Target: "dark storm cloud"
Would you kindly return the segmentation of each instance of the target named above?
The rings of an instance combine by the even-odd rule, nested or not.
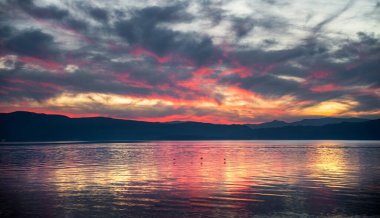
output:
[[[177,4],[175,5],[163,7],[156,6],[143,8],[143,9],[132,12],[133,15],[135,19],[141,19],[142,22],[149,23],[152,25],[154,25],[160,22],[177,22],[190,21],[193,17],[185,11],[187,5],[185,4]]]
[[[368,62],[367,63],[363,63],[356,67],[343,71],[338,74],[336,74],[335,78],[331,78],[344,85],[358,85],[358,86],[362,85],[366,85],[370,84],[374,87],[380,88],[380,84],[379,73],[378,69],[380,69],[380,62],[378,58],[377,60]]]
[[[291,48],[287,48],[279,50],[268,50],[270,51],[259,49],[240,50],[233,52],[231,52],[230,55],[237,60],[242,64],[246,66],[257,64],[280,64],[284,62],[291,61],[297,59],[302,59],[317,60],[319,59],[328,51],[325,44],[316,40],[311,40],[307,39],[297,46]],[[273,41],[269,41],[269,43],[273,43]]]
[[[245,66],[252,66],[250,76],[246,78],[242,78],[236,75],[229,76],[221,78],[219,82],[227,84],[238,84],[242,88],[265,96],[280,97],[286,95],[294,96],[301,100],[312,100],[315,102],[320,102],[333,99],[343,98],[348,95],[355,96],[355,99],[361,104],[367,105],[371,109],[375,109],[373,104],[369,104],[370,97],[366,94],[356,95],[359,90],[360,92],[374,88],[378,88],[380,84],[378,69],[380,69],[380,52],[378,40],[364,33],[359,33],[358,40],[351,40],[343,43],[343,46],[333,52],[329,51],[327,44],[313,40],[306,40],[304,44],[288,50],[269,51],[255,50],[242,51],[232,53],[231,56]],[[331,62],[331,56],[338,59],[352,57],[348,62],[337,63]],[[271,66],[267,71],[259,66]],[[368,87],[363,90],[352,86],[359,86]],[[358,110],[364,110],[365,106],[357,106]],[[321,72],[322,76],[312,76]],[[371,99],[379,98],[372,94]],[[292,80],[292,77],[298,78],[299,81]],[[281,78],[281,76],[290,76],[290,78]],[[366,57],[363,61],[361,57]],[[299,64],[294,67],[294,63]],[[317,92],[313,90],[322,90]]]
[[[0,80],[3,84],[1,88],[5,92],[7,92],[7,94],[0,96],[0,100],[4,102],[17,102],[21,100],[29,100],[31,99],[40,102],[56,96],[62,93],[62,89],[58,89],[53,86],[55,85],[47,86],[43,83],[32,81],[15,81],[10,80],[4,81]],[[13,90],[11,92],[6,90]],[[13,83],[8,85],[7,83]]]
[[[102,22],[108,21],[109,16],[108,11],[105,10],[100,8],[93,8],[89,10],[89,14],[95,19],[99,21],[104,21]]]
[[[148,97],[152,95],[156,95],[176,98],[189,99],[193,99],[202,96],[208,96],[207,93],[203,93],[182,87],[176,87],[177,80],[173,81],[167,78],[174,75],[167,72],[154,72],[149,67],[154,67],[154,65],[142,66],[143,65],[128,66],[129,72],[97,72],[96,66],[88,68],[84,67],[74,73],[64,73],[56,74],[41,70],[35,69],[29,69],[27,65],[22,63],[17,63],[16,68],[12,70],[4,71],[0,71],[0,90],[5,91],[0,98],[4,101],[13,102],[23,98],[27,98],[39,101],[43,101],[63,93],[63,91],[73,93],[103,93],[124,95],[142,97]],[[162,85],[171,88],[160,88]]]
[[[373,45],[375,45],[379,43],[379,39],[376,38],[372,35],[374,34],[370,35],[369,35],[363,32],[358,32],[357,34],[361,43],[372,46]]]
[[[123,94],[142,96],[153,94],[154,90],[146,88],[134,86],[130,86],[129,84],[119,81],[110,74],[92,73],[90,69],[80,70],[74,73],[56,74],[48,73],[44,71],[34,69],[30,69],[24,64],[18,63],[16,68],[0,75],[1,90],[5,90],[7,93],[2,96],[2,99],[8,101],[16,101],[21,98],[28,98],[40,101],[46,100],[62,93],[63,91],[77,93],[98,92],[102,93]]]
[[[176,31],[160,26],[160,24],[165,23],[187,22],[191,19],[190,15],[183,11],[183,5],[175,5],[177,6],[161,7],[151,7],[136,11],[131,19],[119,21],[115,25],[116,30],[120,36],[126,39],[130,44],[140,46],[150,50],[160,56],[166,55],[172,53],[178,53],[194,60],[198,64],[203,64],[210,60],[215,60],[220,55],[220,51],[215,48],[210,38],[204,36],[200,36],[192,33],[184,33]]]
[[[300,86],[301,85],[296,82],[277,78],[271,75],[264,75],[266,76],[253,77],[250,79],[246,79],[242,80],[240,86],[245,89],[264,94],[268,96],[274,96],[276,97],[288,94],[295,94],[300,90]]]
[[[201,8],[199,14],[199,16],[204,17],[205,19],[212,20],[210,21],[214,24],[212,25],[218,25],[222,20],[226,19],[227,15],[225,13],[227,12],[221,8],[222,4],[222,2],[220,1],[200,0],[202,1],[199,1]]]
[[[81,31],[83,32],[87,30],[88,28],[88,24],[86,22],[73,18],[69,18],[63,21],[62,22],[66,24],[70,27],[74,29],[75,30]]]
[[[0,39],[3,40],[8,37],[11,36],[11,35],[13,31],[11,27],[7,26],[0,26]]]
[[[32,71],[25,69],[23,63],[16,63],[14,70],[4,71],[0,70],[0,90],[4,91],[0,98],[2,101],[9,102],[18,101],[21,99],[32,99],[38,101],[42,101],[47,99],[53,97],[61,92],[58,85],[54,83],[50,83],[46,87],[47,82],[52,79],[52,76],[43,72]],[[44,86],[40,85],[44,84]]]
[[[54,37],[40,30],[34,29],[28,29],[23,31],[15,33],[15,35],[5,38],[2,46],[6,51],[20,55],[31,56],[41,58],[49,58],[52,56],[57,54],[56,48],[54,46]]]
[[[249,15],[235,15],[230,13],[225,9],[223,8],[223,4],[230,1],[218,1],[200,0],[199,3],[201,7],[199,16],[203,19],[212,21],[213,25],[218,25],[222,21],[227,21],[232,23],[232,29],[235,33],[238,38],[242,37],[246,35],[252,30],[256,27],[260,27],[266,29],[270,29],[271,31],[284,33],[288,25],[283,17],[279,16],[278,17],[278,13],[270,13],[261,11],[260,13],[256,13]],[[271,6],[284,6],[288,4],[288,2],[283,0],[282,1],[274,0],[262,0],[262,2]],[[253,10],[257,10],[256,6],[263,7],[262,3],[255,5],[252,1],[252,5],[254,5]]]
[[[359,102],[358,106],[355,107],[355,110],[364,111],[370,111],[378,109],[378,108],[380,104],[380,98],[374,94],[363,94],[361,95],[357,95],[355,96],[355,100]]]
[[[275,51],[250,50],[242,51],[238,51],[231,53],[231,56],[237,59],[242,64],[247,66],[255,64],[271,64],[278,63],[290,60],[299,57],[308,53],[309,52],[306,48],[302,47],[298,47],[294,48]]]
[[[134,62],[124,63],[114,63],[111,68],[117,75],[122,76],[125,74],[131,78],[132,79],[138,81],[143,81],[150,85],[166,84],[171,82],[168,78],[174,72],[162,71],[164,70],[159,70],[158,65],[157,66],[154,62],[142,61],[144,62],[138,61]]]
[[[344,62],[339,64],[334,64],[326,62],[321,65],[331,69],[332,72],[337,72],[328,77],[329,81],[346,86],[357,85],[369,85],[379,87],[380,85],[380,80],[378,74],[378,69],[380,69],[380,41],[372,36],[364,33],[358,33],[359,39],[354,41],[350,41],[341,46],[341,48],[327,57],[339,60],[345,59],[349,61],[348,63]],[[350,65],[350,67],[346,67]]]
[[[191,89],[194,87],[184,87],[178,86],[178,83],[190,80],[192,77],[192,69],[178,69],[178,65],[169,65],[164,68],[160,68],[159,64],[155,62],[150,62],[144,61],[142,62],[135,62],[112,64],[112,69],[115,74],[116,80],[123,80],[127,87],[129,83],[143,83],[139,86],[145,86],[147,91],[151,94],[156,94],[158,95],[172,97],[180,99],[194,99],[200,96],[208,96],[212,93],[204,93]]]
[[[74,4],[69,7],[72,10],[71,13],[66,9],[60,8],[54,5],[42,6],[37,5],[34,0],[8,0],[4,7],[8,9],[3,12],[9,16],[6,19],[12,20],[10,18],[19,14],[16,9],[18,9],[26,13],[32,17],[40,20],[48,20],[56,22],[56,24],[60,24],[63,26],[60,28],[71,28],[74,30],[82,31],[86,31],[89,25],[84,21],[72,16],[73,14],[78,13],[77,9]],[[94,12],[94,15],[99,15],[101,17],[101,12],[96,11],[98,12]]]
[[[233,25],[232,27],[235,32],[237,37],[240,38],[248,34],[254,27],[254,23],[255,23],[253,19],[247,18],[235,18],[233,21]]]
[[[39,7],[35,5],[33,0],[8,0],[10,3],[18,5],[19,7],[27,13],[34,17],[45,19],[55,19],[59,20],[69,15],[69,11],[61,9],[55,6]]]

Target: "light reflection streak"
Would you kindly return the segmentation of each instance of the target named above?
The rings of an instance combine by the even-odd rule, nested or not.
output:
[[[323,142],[315,145],[316,150],[310,158],[309,166],[311,172],[310,177],[314,178],[314,180],[324,184],[325,185],[334,188],[357,186],[360,178],[357,174],[359,171],[359,161],[355,155],[355,150],[348,152],[348,150],[344,148],[339,148],[339,144],[332,142]]]
[[[48,190],[60,199],[58,207],[86,210],[86,204],[90,201],[94,204],[100,206],[105,202],[120,210],[128,208],[149,208],[153,210],[169,210],[173,208],[192,211],[205,210],[210,211],[217,208],[246,210],[248,208],[258,208],[258,210],[265,210],[266,205],[284,205],[279,207],[298,208],[303,211],[307,201],[317,201],[320,206],[331,208],[339,206],[339,198],[335,192],[344,189],[345,196],[350,196],[348,190],[355,190],[361,186],[362,179],[360,178],[361,164],[357,151],[343,146],[341,142],[331,141],[313,141],[304,146],[301,142],[283,141],[279,144],[274,141],[257,142],[247,141],[189,142],[154,142],[110,144],[58,145],[59,151],[54,147],[35,147],[26,152],[34,157],[26,165],[18,168],[20,174],[7,172],[2,167],[0,170],[4,178],[21,180],[25,183],[28,191]]]

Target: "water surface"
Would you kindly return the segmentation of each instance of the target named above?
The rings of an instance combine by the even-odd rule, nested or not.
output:
[[[380,215],[378,203],[380,199],[380,141],[158,141],[153,142],[100,143],[86,144],[45,144],[0,146],[0,217],[199,217],[236,217],[269,216],[349,216]]]

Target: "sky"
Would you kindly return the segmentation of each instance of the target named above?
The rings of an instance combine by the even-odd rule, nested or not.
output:
[[[306,118],[331,117],[360,117],[372,119],[380,117],[380,0],[306,0],[199,0],[187,1],[127,0],[93,1],[70,0],[0,0],[0,112],[29,111],[78,117],[100,116],[158,122],[177,121],[193,121],[228,124],[259,123],[274,120],[294,121]]]

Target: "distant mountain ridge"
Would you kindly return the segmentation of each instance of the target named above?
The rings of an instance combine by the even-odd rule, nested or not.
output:
[[[265,123],[257,124],[245,124],[252,129],[271,128],[278,127],[282,127],[287,126],[290,124],[288,123],[283,121],[273,120],[273,121]]]
[[[246,125],[253,129],[268,128],[276,127],[295,126],[321,126],[331,124],[336,124],[344,122],[354,123],[361,122],[369,121],[368,119],[358,118],[338,118],[328,117],[326,118],[306,119],[289,123],[284,121],[274,120],[270,122],[258,124],[248,124]]]
[[[132,120],[124,120],[102,117],[78,118],[71,118],[60,115],[50,115],[27,112],[15,112],[11,113],[0,113],[0,140],[7,142],[18,141],[76,141],[81,140],[85,141],[108,140],[209,140],[268,139],[343,139],[374,140],[380,139],[379,128],[380,130],[380,119],[374,120],[369,120],[353,118],[328,118],[304,120],[291,123],[287,123],[282,121],[274,121],[266,123],[253,125],[239,125],[235,124],[231,125],[216,124],[193,122],[170,122],[166,123],[138,121]]]

